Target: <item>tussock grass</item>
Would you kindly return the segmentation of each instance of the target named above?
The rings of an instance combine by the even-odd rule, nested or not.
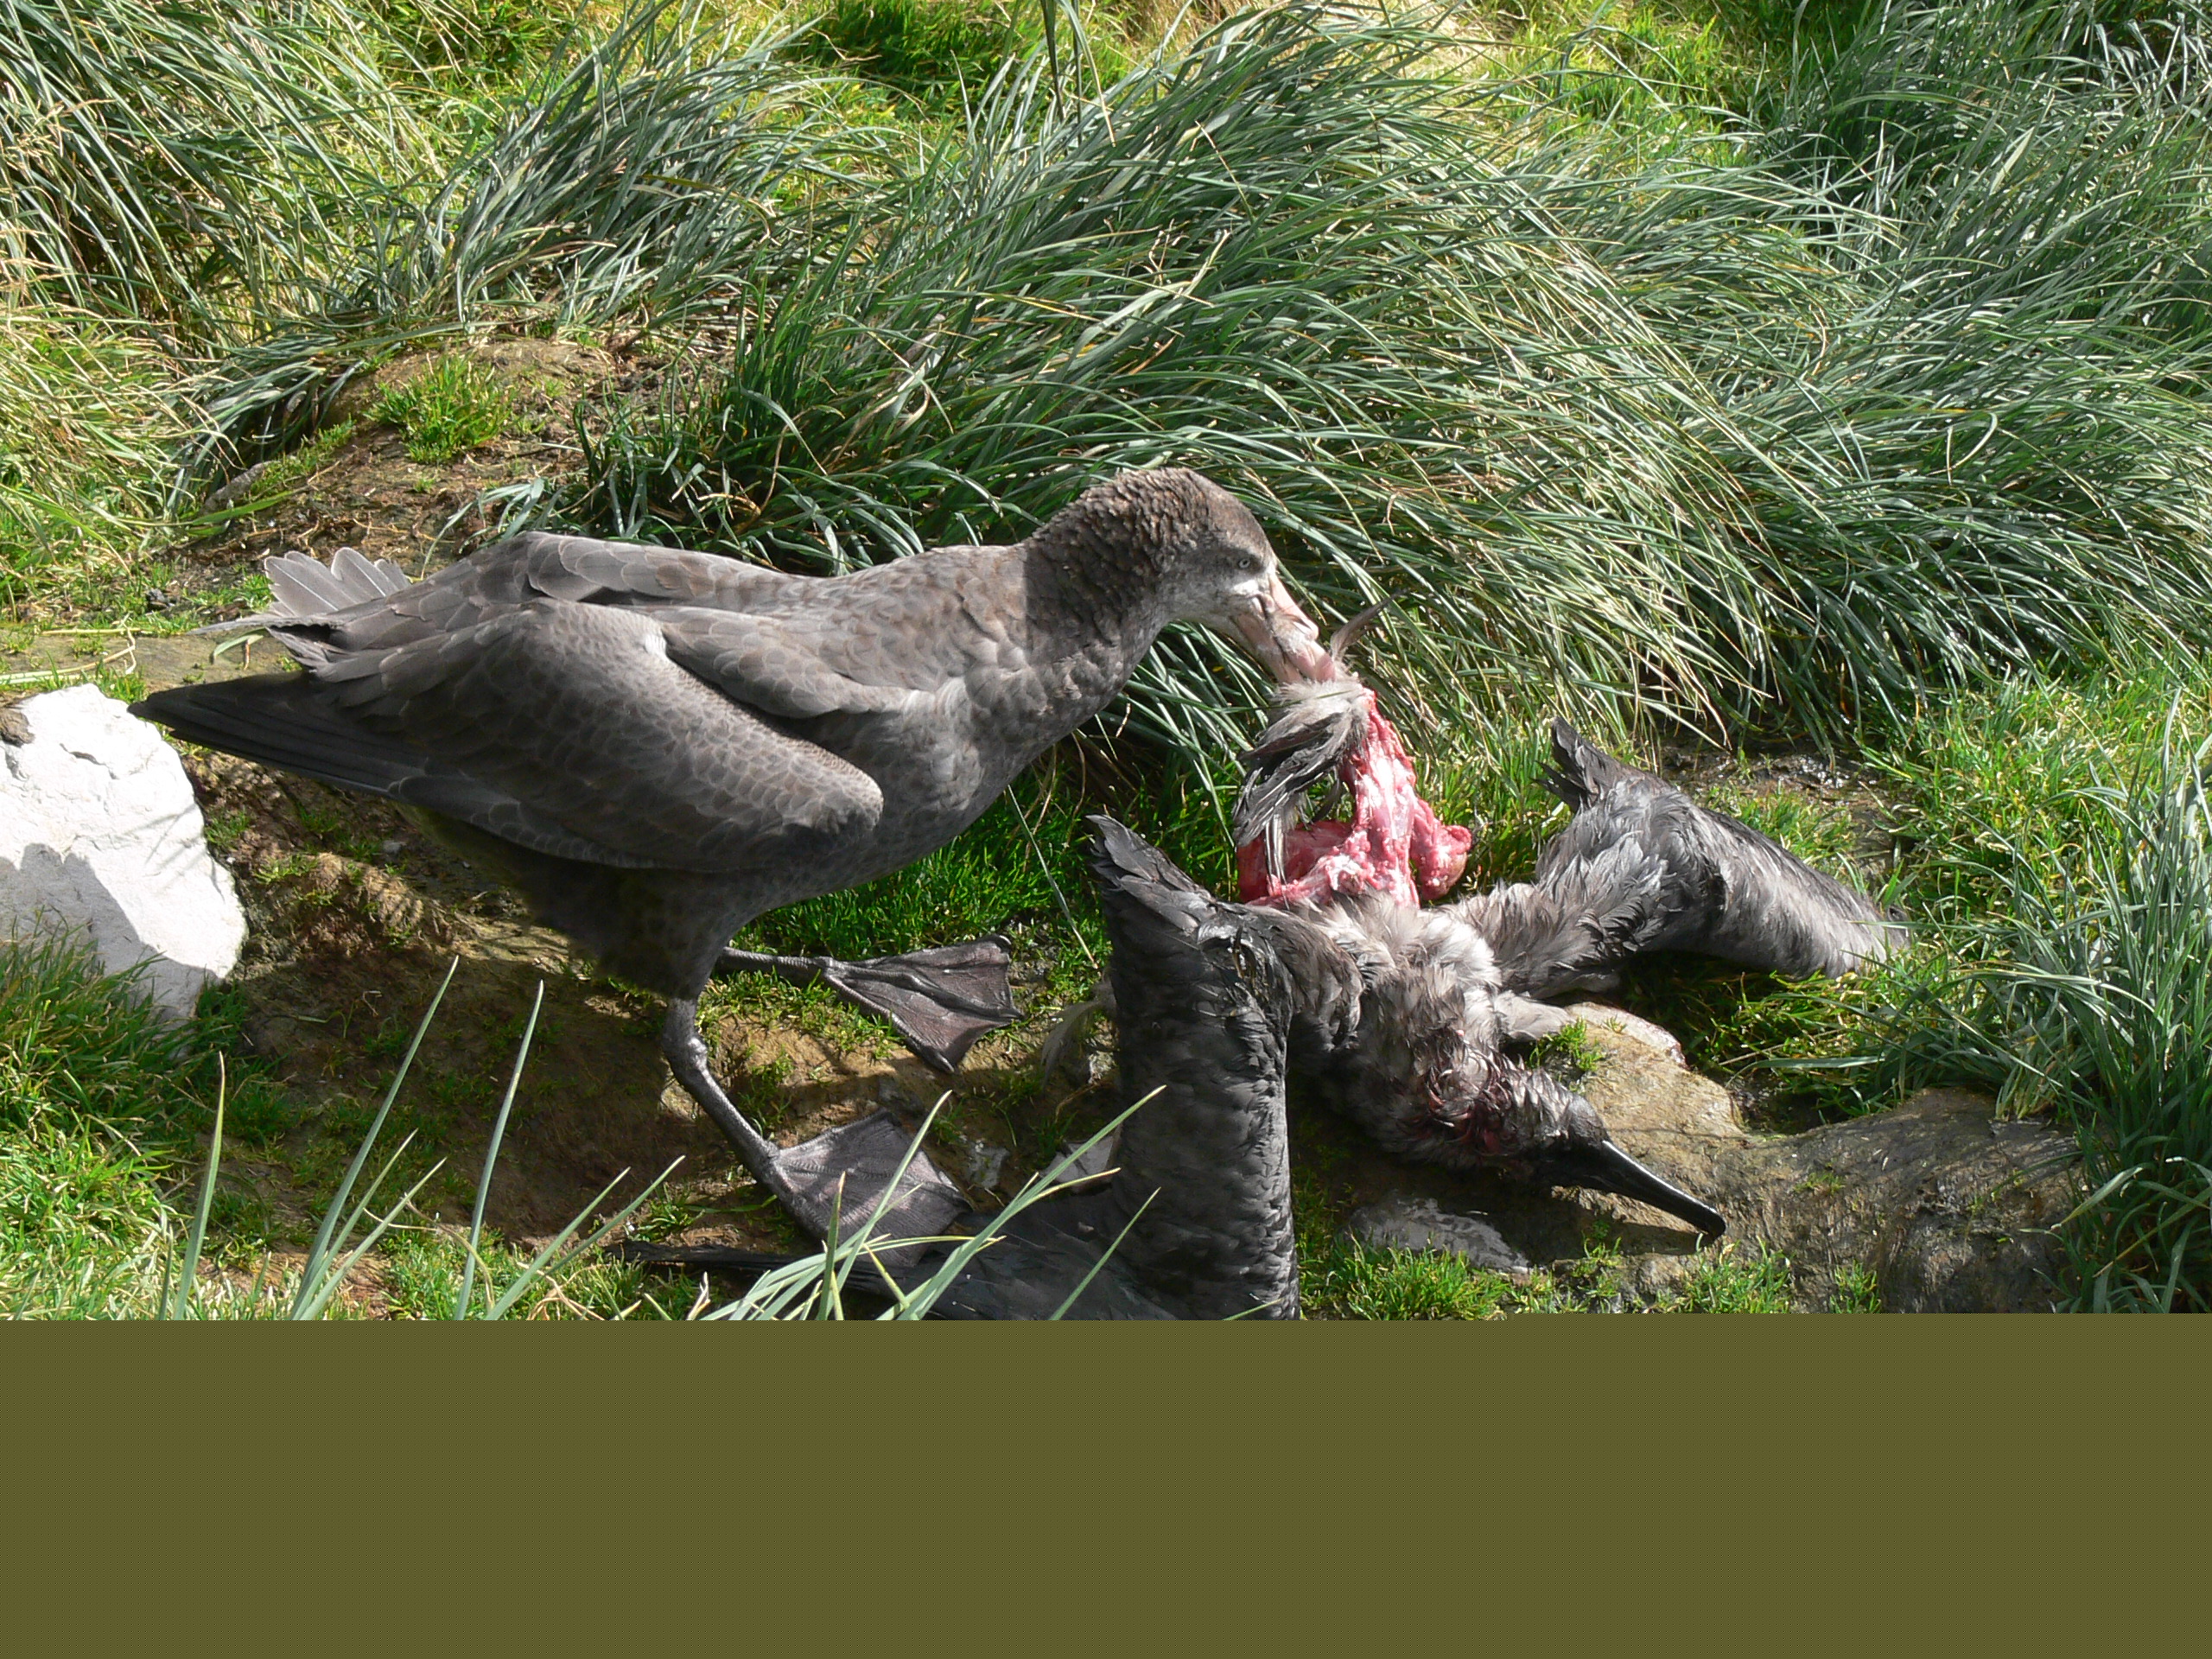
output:
[[[409,458],[423,464],[440,464],[503,435],[514,416],[514,397],[498,373],[463,355],[450,354],[438,359],[410,378],[384,394],[368,413],[372,420],[397,428],[405,435]]]
[[[390,48],[385,67],[394,79],[418,73],[463,96],[489,81],[495,86],[539,65],[588,25],[591,0],[365,0],[365,10]]]
[[[313,264],[319,248],[339,238],[346,200],[408,156],[423,154],[412,123],[359,43],[365,30],[340,0],[289,6],[222,0],[193,7],[143,5],[137,0],[6,0],[0,9],[0,245],[11,264],[80,303],[164,319],[199,333],[240,294],[267,304]]]
[[[1652,712],[1713,730],[1751,721],[1834,737],[1910,717],[1920,699],[2037,660],[2082,661],[2146,626],[2196,639],[2212,626],[2197,297],[2203,144],[2193,110],[2158,81],[2089,68],[1990,9],[1976,42],[2021,84],[1992,100],[1960,79],[1891,96],[1869,140],[1847,120],[1948,28],[1938,8],[1888,10],[1837,60],[1815,58],[1762,129],[1704,118],[1660,152],[1626,158],[1548,74],[1472,80],[1439,72],[1448,40],[1406,23],[1292,7],[1232,22],[1088,99],[1054,105],[1036,60],[1002,76],[960,130],[811,237],[812,261],[749,276],[721,359],[672,377],[656,407],[601,410],[569,517],[620,533],[708,541],[751,556],[830,570],[946,541],[1015,536],[1116,467],[1173,461],[1207,469],[1251,499],[1321,609],[1397,599],[1396,690],[1410,708],[1466,720],[1545,683],[1605,729]],[[1163,646],[1134,693],[1139,728],[1195,754],[1227,741],[1223,704],[1249,673],[1207,640]]]
[[[0,295],[0,605],[22,606],[40,582],[70,579],[99,568],[111,574],[159,518],[161,480],[171,453],[188,429],[188,410],[160,353],[126,329],[64,308],[15,303]]]
[[[1620,466],[1589,435],[1602,423],[1618,432],[1664,416],[1620,377],[1601,387],[1605,343],[1643,331],[1525,212],[1525,193],[1492,165],[1498,146],[1427,61],[1435,37],[1389,23],[1344,29],[1294,8],[1234,22],[1055,115],[1036,60],[1002,78],[960,134],[881,187],[798,282],[753,281],[727,358],[670,385],[657,409],[603,410],[574,514],[621,532],[704,537],[751,554],[836,569],[938,542],[1017,534],[1116,467],[1170,461],[1200,466],[1252,500],[1309,588],[1341,610],[1398,588],[1423,624],[1399,631],[1422,696],[1461,710],[1526,660],[1525,595],[1543,591],[1531,554],[1595,613],[1547,605],[1562,658],[1596,647],[1612,665],[1643,645],[1682,682],[1720,671],[1692,641],[1686,663],[1655,620],[1681,607],[1656,590],[1681,575],[1641,557],[1642,528],[1683,518],[1643,467]],[[1135,697],[1141,727],[1198,753],[1224,741],[1221,685],[1249,680],[1243,665],[1195,638],[1156,652]],[[1707,590],[1751,594],[1711,544]],[[1569,486],[1557,470],[1566,452],[1592,473]],[[1471,387],[1496,389],[1496,407],[1471,403]]]
[[[381,182],[355,206],[362,230],[352,257],[299,307],[267,316],[257,336],[224,355],[206,384],[207,434],[186,453],[175,498],[212,470],[288,446],[312,430],[362,364],[407,346],[493,324],[567,329],[628,316],[634,330],[724,292],[733,264],[749,272],[805,254],[775,228],[786,207],[845,179],[874,149],[874,136],[833,122],[821,79],[781,65],[779,36],[745,37],[709,23],[696,3],[647,0],[569,59],[551,60],[520,84],[435,176]]]
[[[928,105],[957,108],[965,96],[988,86],[1007,60],[1022,57],[1042,40],[1042,11],[1039,6],[1012,3],[1010,0],[832,0],[797,46],[801,58],[885,84]]]
[[[2013,1112],[2054,1111],[2076,1128],[2093,1195],[2061,1230],[2080,1304],[2098,1308],[2212,1310],[2212,1055],[2203,1039],[2212,1027],[2212,817],[2203,777],[2207,750],[2176,748],[2171,743],[2141,774],[2075,791],[2063,847],[2030,839],[2049,823],[2018,815],[1957,858],[1971,879],[1997,890],[1996,913],[1960,925],[1949,974],[1908,1012],[1882,1060],[1892,1071],[1982,1086]]]

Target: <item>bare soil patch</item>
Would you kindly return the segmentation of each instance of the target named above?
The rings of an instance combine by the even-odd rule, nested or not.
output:
[[[417,576],[450,562],[495,526],[496,518],[478,505],[484,492],[538,477],[551,479],[573,467],[578,457],[573,416],[579,398],[595,393],[629,395],[649,371],[603,349],[531,336],[505,336],[466,347],[468,360],[492,372],[512,401],[508,431],[449,461],[429,465],[409,458],[405,434],[372,417],[385,394],[409,385],[448,352],[433,351],[398,359],[356,377],[337,398],[323,425],[325,454],[311,442],[313,469],[266,490],[242,476],[217,485],[213,498],[232,489],[254,509],[228,523],[219,533],[178,550],[175,556],[184,593],[221,591],[269,555],[297,550],[324,558],[348,545],[373,558],[391,558]]]

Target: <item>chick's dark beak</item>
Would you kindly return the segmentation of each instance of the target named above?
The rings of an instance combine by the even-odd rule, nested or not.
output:
[[[1256,595],[1239,601],[1228,619],[1236,636],[1281,684],[1332,680],[1338,677],[1337,662],[1321,645],[1317,626],[1304,613],[1276,574],[1270,574],[1267,586]]]
[[[1575,1147],[1537,1160],[1536,1168],[1541,1177],[1563,1185],[1573,1185],[1627,1197],[1676,1217],[1708,1236],[1719,1236],[1726,1232],[1726,1219],[1718,1210],[1664,1179],[1608,1139],[1596,1145]]]

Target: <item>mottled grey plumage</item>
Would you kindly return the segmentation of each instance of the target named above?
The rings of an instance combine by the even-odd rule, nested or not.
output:
[[[1726,1224],[1718,1211],[1656,1175],[1617,1147],[1594,1107],[1527,1058],[1529,1043],[1561,1024],[1551,1011],[1508,989],[1486,941],[1446,906],[1416,910],[1370,891],[1255,916],[1274,917],[1277,959],[1298,963],[1290,1057],[1296,1085],[1357,1122],[1385,1148],[1408,1159],[1460,1169],[1500,1171],[1547,1185],[1591,1188],[1636,1198],[1717,1235]]]
[[[534,533],[498,543],[421,582],[394,586],[392,568],[342,557],[328,570],[298,555],[271,563],[277,607],[257,619],[308,671],[163,691],[136,707],[187,739],[410,807],[463,855],[524,893],[535,912],[623,976],[672,998],[666,1045],[678,1076],[738,1145],[749,1166],[817,1230],[826,1219],[777,1175],[774,1154],[708,1075],[692,1005],[736,930],[771,908],[885,875],[951,840],[1033,759],[1112,700],[1165,626],[1188,618],[1231,630],[1281,676],[1331,671],[1310,625],[1281,585],[1263,531],[1238,501],[1195,473],[1164,469],[1109,480],[1015,546],[946,548],[836,578],[801,578],[714,555]]]
[[[1116,1001],[1120,1081],[1124,1103],[1153,1097],[1122,1129],[1115,1155],[1122,1169],[1114,1188],[1124,1204],[1149,1203],[1116,1256],[1147,1289],[1198,1317],[1224,1317],[1262,1308],[1285,1318],[1298,1312],[1285,1105],[1286,1048],[1294,979],[1245,906],[1222,902],[1200,888],[1158,851],[1109,817],[1094,817],[1093,871],[1114,950],[1109,970]]]

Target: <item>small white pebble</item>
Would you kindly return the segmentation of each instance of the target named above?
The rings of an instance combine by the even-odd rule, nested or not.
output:
[[[388,839],[379,843],[379,854],[388,858],[397,855],[402,850],[402,844],[399,841]]]

